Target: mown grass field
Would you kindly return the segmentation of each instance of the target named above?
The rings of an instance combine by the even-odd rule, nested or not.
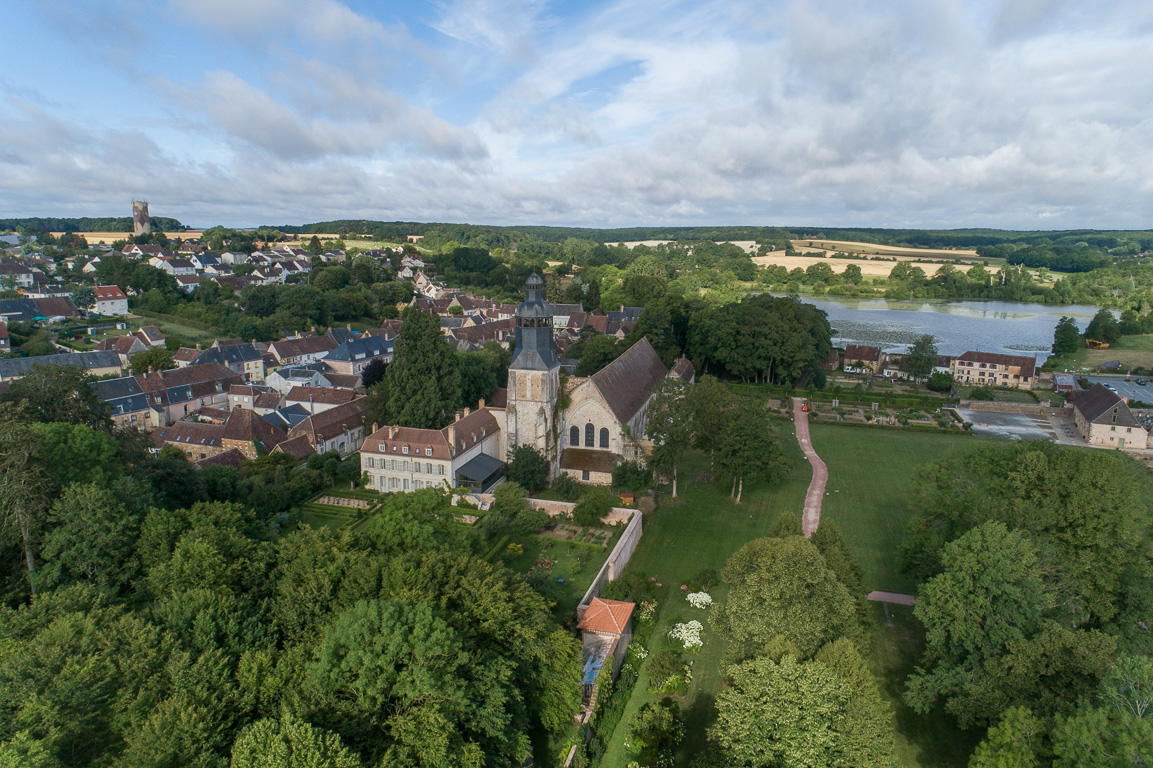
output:
[[[706,457],[692,454],[681,472],[681,500],[672,503],[666,496],[646,525],[644,536],[629,565],[628,572],[655,578],[664,587],[656,626],[648,645],[650,652],[672,647],[664,635],[673,623],[695,618],[705,623],[705,646],[693,655],[693,682],[680,703],[686,719],[686,736],[676,757],[678,766],[687,766],[706,743],[706,732],[714,717],[714,700],[725,684],[720,667],[723,645],[708,624],[708,612],[691,608],[678,586],[704,568],[721,569],[730,556],[746,542],[768,534],[781,514],[799,516],[811,473],[794,440],[787,445],[793,470],[788,479],[770,488],[747,488],[740,506],[730,502],[727,489],[689,479],[708,469]],[[863,566],[866,589],[915,593],[917,584],[898,572],[897,550],[912,511],[910,485],[917,468],[957,447],[973,444],[974,438],[943,434],[871,430],[829,425],[812,425],[814,446],[829,467],[829,485],[822,519],[835,521]],[[921,718],[900,703],[905,678],[918,658],[924,634],[909,608],[890,608],[894,627],[887,626],[882,607],[877,605],[872,660],[896,715],[898,764],[904,768],[964,766],[973,745],[941,712]],[[648,677],[643,668],[623,720],[608,746],[602,765],[608,768],[624,768],[631,759],[624,743],[627,718],[645,703],[660,698],[648,692]],[[710,590],[716,601],[724,601],[728,588],[723,584]],[[792,438],[788,422],[782,425],[786,436]]]
[[[830,425],[815,424],[810,427],[814,447],[829,468],[828,494],[822,506],[822,522],[830,520],[836,523],[861,565],[866,589],[915,594],[916,583],[900,573],[897,551],[907,525],[913,515],[911,482],[918,468],[956,448],[972,445],[982,439],[960,434],[865,429]]]
[[[1087,369],[1092,370],[1107,362],[1121,360],[1121,372],[1138,368],[1153,370],[1153,335],[1136,335],[1123,337],[1108,349],[1102,350],[1080,349],[1071,355],[1055,356],[1046,364],[1050,368],[1058,371]]]

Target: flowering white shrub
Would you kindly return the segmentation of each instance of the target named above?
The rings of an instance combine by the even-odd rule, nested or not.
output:
[[[685,649],[694,649],[702,646],[703,642],[701,638],[701,633],[703,629],[703,625],[699,621],[693,620],[686,623],[679,623],[674,625],[668,632],[668,638],[680,641]]]
[[[698,592],[690,593],[685,597],[694,608],[705,609],[713,604],[713,600],[708,592]]]
[[[630,646],[630,650],[640,659],[646,659],[649,654],[648,650],[642,645],[638,643],[634,643]]]
[[[650,621],[656,616],[657,600],[649,600],[641,603],[639,617],[641,621]]]

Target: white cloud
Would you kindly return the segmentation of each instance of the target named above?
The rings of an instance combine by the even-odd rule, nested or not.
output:
[[[882,5],[851,2],[704,2],[617,0],[589,7],[462,0],[415,12],[406,22],[329,0],[171,0],[166,21],[185,22],[220,48],[215,55],[169,62],[156,45],[119,50],[124,71],[154,70],[147,96],[158,103],[121,130],[91,129],[83,119],[63,119],[52,99],[23,98],[0,107],[0,207],[41,213],[138,194],[186,208],[194,221],[238,224],[348,217],[603,225],[723,222],[954,226],[1145,226],[1153,203],[1153,124],[1145,106],[1153,99],[1153,5],[1118,2],[1096,15],[1062,0],[1025,0],[988,7],[951,0],[906,0]],[[113,8],[147,30],[149,4],[121,0]],[[423,13],[436,33],[412,26]],[[89,6],[79,16],[100,16]]]

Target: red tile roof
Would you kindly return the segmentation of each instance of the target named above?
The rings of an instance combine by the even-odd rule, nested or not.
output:
[[[98,301],[121,300],[127,298],[118,286],[113,285],[111,286],[95,286],[95,296]]]
[[[601,633],[619,635],[624,633],[635,607],[635,603],[604,599],[597,597],[592,600],[578,624],[578,629]]]

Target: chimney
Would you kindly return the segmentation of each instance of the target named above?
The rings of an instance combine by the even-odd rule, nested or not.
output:
[[[199,341],[197,343],[196,341],[195,347],[198,352],[201,348],[201,345]]]
[[[464,417],[468,417],[470,414],[470,408],[466,406],[463,411]]]
[[[447,428],[447,438],[450,445],[455,450],[455,426],[450,424]]]
[[[147,373],[152,375],[155,371],[154,366],[149,365]]]
[[[389,438],[392,439],[394,438],[398,430],[398,425],[390,425],[389,430]]]
[[[486,403],[484,397],[479,400],[478,410],[481,409],[485,408]]]
[[[372,424],[371,433],[373,433],[377,432],[379,427],[378,422],[373,422]]]
[[[459,421],[463,418],[463,414],[462,411],[456,411],[454,421]]]

